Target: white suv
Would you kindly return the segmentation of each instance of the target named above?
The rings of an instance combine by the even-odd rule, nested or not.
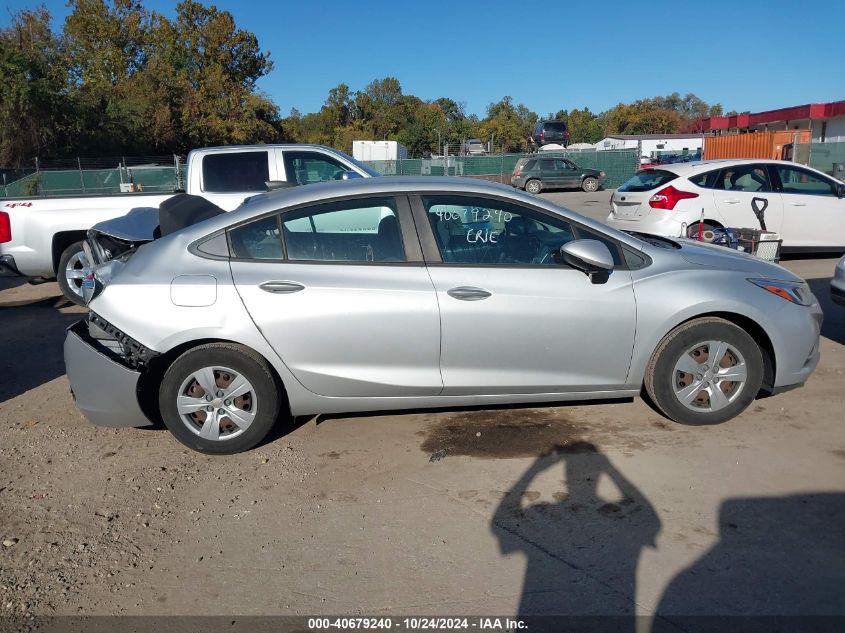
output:
[[[681,236],[686,228],[688,236],[697,234],[702,214],[705,229],[716,227],[761,228],[753,206],[762,209],[766,229],[781,234],[784,250],[845,250],[845,184],[813,169],[789,161],[753,160],[723,160],[667,165],[640,170],[613,193],[607,223],[617,229],[669,236]]]

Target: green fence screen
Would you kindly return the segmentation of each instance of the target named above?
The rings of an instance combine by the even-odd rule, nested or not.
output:
[[[0,191],[0,196],[8,198],[86,194],[92,195],[118,193],[122,183],[132,182],[144,192],[170,192],[177,188],[176,168],[172,165],[143,165],[102,169],[52,169],[39,171],[7,183]],[[528,154],[501,154],[485,156],[449,156],[445,158],[411,159],[392,161],[373,161],[366,163],[383,175],[434,176],[454,176],[477,177],[509,184],[511,174],[517,162]],[[538,155],[549,157],[566,157],[581,167],[602,170],[606,175],[605,188],[615,188],[630,178],[639,166],[638,150],[578,151],[544,152]],[[185,163],[179,165],[183,184]]]
[[[434,176],[448,175],[452,176],[481,177],[492,179],[509,184],[510,176],[518,160],[530,155],[524,154],[503,154],[486,156],[455,156],[427,159],[408,159],[392,161],[371,161],[366,163],[383,175]],[[639,167],[639,156],[637,150],[614,150],[606,151],[586,150],[578,151],[544,152],[538,155],[546,157],[566,157],[582,167],[603,170],[606,174],[605,188],[615,188],[630,178]]]
[[[845,164],[845,142],[827,142],[821,143],[797,144],[792,158],[797,162],[803,163],[828,174],[832,174],[841,179],[845,176],[845,168],[840,167]],[[835,165],[840,165],[839,171],[835,171]]]
[[[166,192],[173,191],[177,185],[175,169],[171,166],[150,166],[107,169],[59,170],[39,171],[9,183],[0,189],[3,197],[12,198],[35,196],[53,196],[83,194],[95,195],[100,194],[119,193],[121,183],[134,183],[140,190],[150,192]]]

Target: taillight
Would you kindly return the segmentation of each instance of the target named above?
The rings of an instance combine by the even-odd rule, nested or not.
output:
[[[514,171],[512,175],[517,177],[521,175],[521,169],[517,167]]]
[[[10,220],[8,213],[4,212],[0,212],[0,243],[10,242],[12,239]]]
[[[540,140],[544,140],[545,135],[544,132],[545,131],[541,131],[539,135]]]
[[[649,206],[658,209],[673,210],[679,200],[697,198],[699,194],[678,190],[670,185],[654,194],[649,200]]]

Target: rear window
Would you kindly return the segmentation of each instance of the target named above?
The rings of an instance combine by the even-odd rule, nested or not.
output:
[[[677,175],[669,171],[654,169],[640,170],[631,178],[617,189],[621,192],[642,192],[651,190],[664,185],[669,182],[677,178]]]
[[[255,151],[253,152],[243,152],[208,154],[202,158],[202,169],[203,191],[219,193],[240,192],[253,192],[266,191],[266,183],[269,179],[268,151]]]
[[[545,125],[545,129],[548,131],[557,132],[566,132],[566,124],[563,122],[547,122]]]

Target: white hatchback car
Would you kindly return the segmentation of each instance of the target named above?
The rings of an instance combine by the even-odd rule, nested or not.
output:
[[[762,209],[766,229],[781,234],[784,250],[845,250],[845,184],[812,168],[790,162],[770,160],[753,159],[749,160],[722,160],[663,165],[639,171],[613,193],[607,223],[617,229],[667,236],[696,235],[703,215],[704,230],[716,227],[761,228],[754,207]]]

